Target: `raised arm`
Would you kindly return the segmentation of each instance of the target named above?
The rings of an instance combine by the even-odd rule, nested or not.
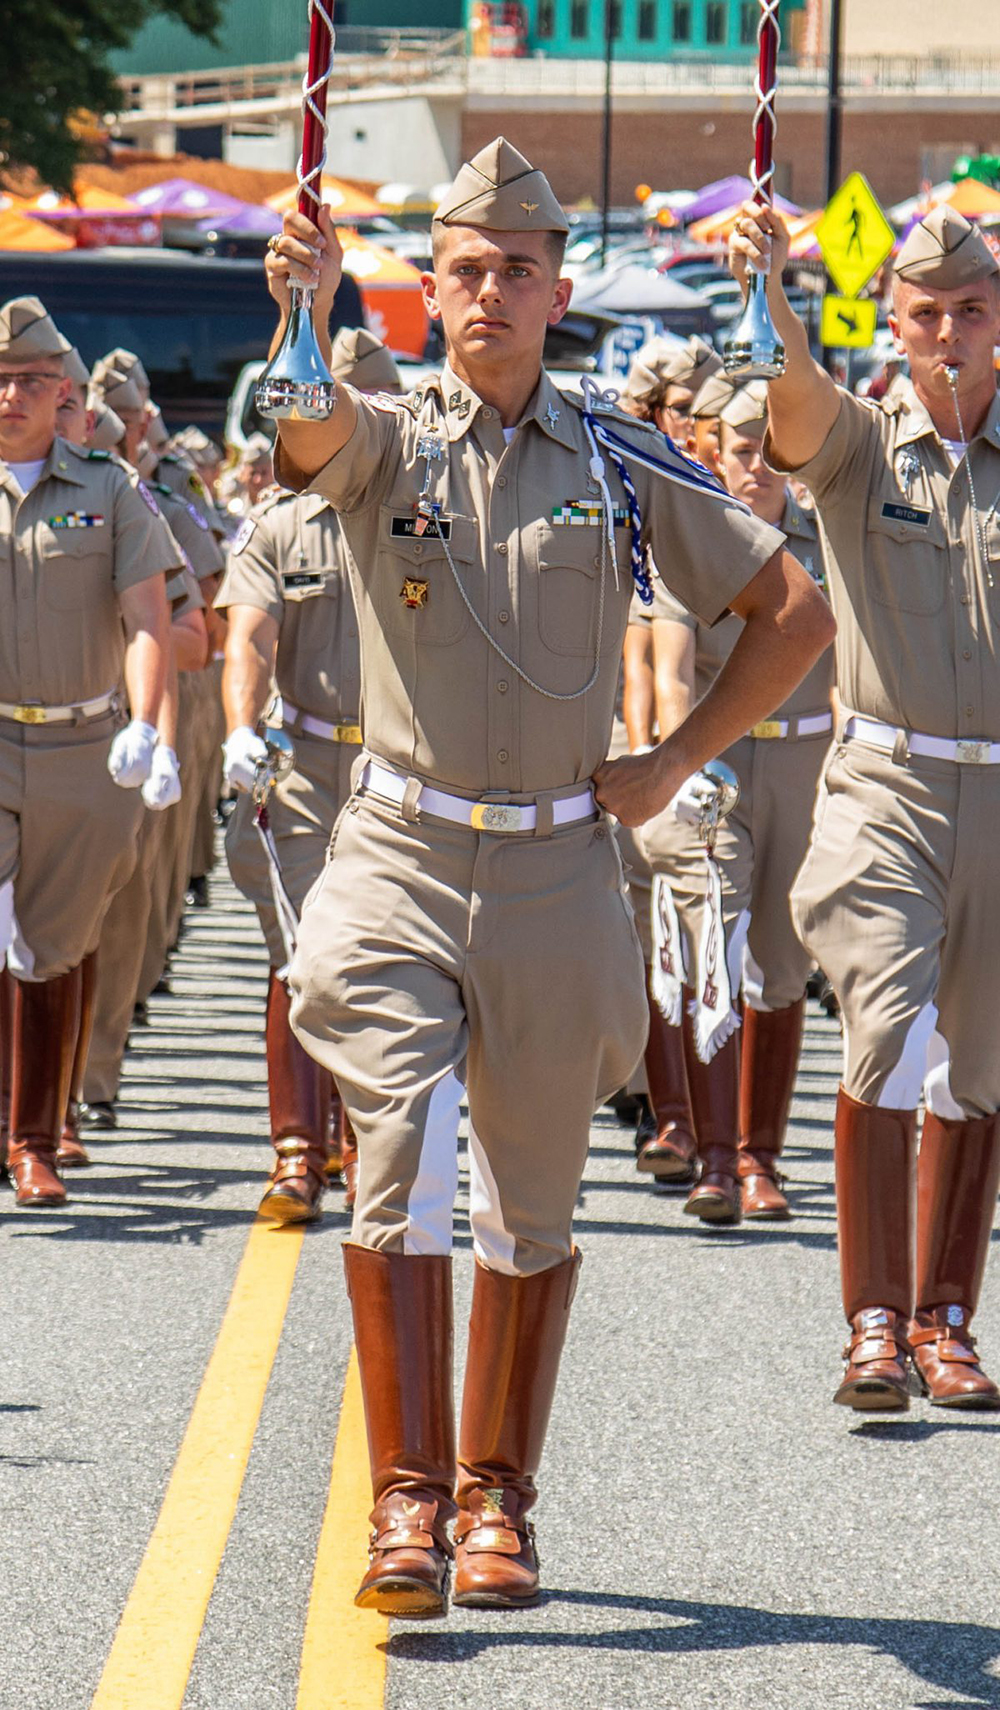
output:
[[[286,214],[276,249],[267,251],[265,263],[269,290],[279,309],[280,319],[269,353],[272,357],[278,349],[288,321],[291,299],[289,280],[296,280],[314,291],[313,309],[316,337],[325,361],[329,362],[331,351],[329,319],[342,274],[343,253],[327,206],[318,210],[316,224],[294,210]],[[279,437],[293,465],[305,476],[314,475],[342,449],[353,433],[356,415],[352,396],[346,389],[338,385],[333,413],[324,422],[279,421]]]
[[[730,240],[729,257],[731,271],[746,296],[748,260],[770,255],[770,269],[767,280],[767,298],[776,330],[784,343],[786,364],[783,376],[768,383],[768,404],[771,440],[777,457],[786,470],[800,467],[820,451],[837,417],[841,401],[831,377],[811,358],[805,326],[789,305],[781,277],[788,258],[789,234],[780,212],[748,200],[742,206]]]

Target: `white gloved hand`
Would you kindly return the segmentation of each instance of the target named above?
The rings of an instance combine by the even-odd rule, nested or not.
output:
[[[241,726],[232,731],[223,745],[224,777],[227,784],[248,792],[252,790],[258,765],[267,761],[268,753],[265,742],[249,726]]]
[[[117,733],[111,745],[107,763],[109,772],[116,784],[124,788],[137,788],[144,783],[150,773],[157,736],[155,727],[140,720],[132,720],[126,727]]]
[[[718,793],[718,786],[700,770],[687,779],[672,799],[669,805],[676,819],[682,823],[698,827],[707,806],[709,806]]]
[[[141,790],[142,798],[147,807],[158,812],[176,803],[181,799],[182,791],[177,757],[175,751],[165,744],[157,743],[154,753],[150,773]]]

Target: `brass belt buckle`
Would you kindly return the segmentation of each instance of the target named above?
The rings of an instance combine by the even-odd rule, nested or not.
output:
[[[522,829],[522,810],[517,804],[481,802],[472,807],[471,824],[474,829],[491,832],[506,833],[516,832]]]
[[[13,710],[13,717],[16,722],[28,725],[38,725],[46,722],[46,710],[43,706],[29,705],[16,705]]]
[[[335,726],[335,740],[340,743],[361,745],[362,737],[361,730],[359,724],[342,723]]]
[[[749,731],[750,736],[759,740],[768,740],[780,738],[783,734],[781,721],[773,720],[767,720],[755,724]]]
[[[961,764],[971,764],[976,765],[989,763],[991,743],[987,740],[981,739],[959,739],[956,744],[956,760]]]

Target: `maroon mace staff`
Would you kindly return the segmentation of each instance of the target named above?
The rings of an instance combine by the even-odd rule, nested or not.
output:
[[[258,413],[271,419],[312,420],[326,419],[334,407],[336,385],[319,349],[312,320],[312,291],[292,282],[289,321],[281,345],[261,375],[254,395]],[[333,22],[323,0],[309,0],[310,29],[307,70],[303,82],[303,140],[298,169],[298,211],[314,221],[321,203],[320,184],[326,157],[327,131],[326,106],[335,39]]]
[[[748,297],[742,316],[723,348],[725,373],[741,380],[776,378],[785,371],[785,350],[773,323],[766,297],[767,264],[748,267]],[[781,38],[778,17],[779,0],[759,0],[761,14],[758,25],[758,68],[755,90],[757,101],[753,119],[754,157],[751,168],[754,200],[764,207],[772,203],[774,167],[773,151],[776,128],[777,57]]]

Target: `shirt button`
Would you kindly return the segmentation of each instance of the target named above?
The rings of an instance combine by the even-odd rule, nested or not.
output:
[[[506,624],[510,618],[510,613],[506,610],[501,610],[498,615],[499,621],[502,624]]]
[[[509,685],[506,680],[500,680],[497,685],[497,691],[501,694],[506,694],[508,691]]]
[[[497,478],[496,485],[501,489],[506,487],[507,483],[506,477],[501,475]]]
[[[964,606],[968,606],[970,603],[970,596],[967,594],[963,594],[960,598],[960,603]]]
[[[508,545],[504,542],[499,542],[496,546],[497,553],[501,555],[506,555],[508,552]]]
[[[970,705],[965,708],[965,713],[966,717],[972,717],[974,712],[974,708]]]
[[[492,420],[495,412],[489,407],[483,407],[482,414],[485,420]]]
[[[413,547],[414,553],[418,555],[422,553],[423,549],[422,543],[416,542]]]
[[[502,749],[497,752],[497,760],[500,762],[507,762],[509,758],[509,754],[506,749]]]
[[[966,649],[963,652],[963,658],[966,660],[970,660],[972,656],[971,651],[972,650]]]

